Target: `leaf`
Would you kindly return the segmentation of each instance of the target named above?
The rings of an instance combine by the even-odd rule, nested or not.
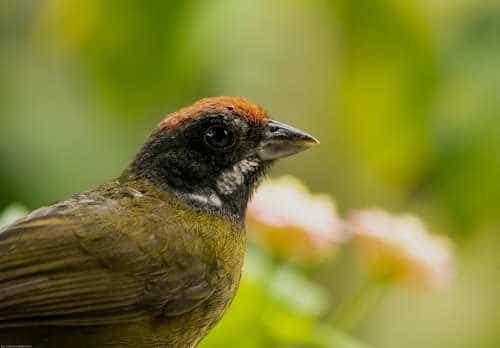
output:
[[[21,205],[17,204],[12,204],[3,211],[0,215],[0,228],[7,225],[24,216],[28,213],[28,210]]]

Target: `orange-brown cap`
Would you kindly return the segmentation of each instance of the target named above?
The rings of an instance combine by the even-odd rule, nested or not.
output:
[[[170,114],[160,123],[159,128],[162,129],[171,127],[175,127],[186,121],[194,119],[204,114],[222,112],[222,113],[231,112],[236,113],[250,122],[259,125],[265,125],[268,119],[267,112],[260,106],[255,105],[245,98],[241,97],[235,97],[221,96],[201,99],[190,106],[182,108],[177,111]]]

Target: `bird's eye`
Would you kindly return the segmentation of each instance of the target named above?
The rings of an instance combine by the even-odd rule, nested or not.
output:
[[[204,138],[205,143],[209,146],[216,149],[227,149],[231,147],[235,142],[235,138],[233,132],[225,127],[221,126],[212,126],[205,131]]]

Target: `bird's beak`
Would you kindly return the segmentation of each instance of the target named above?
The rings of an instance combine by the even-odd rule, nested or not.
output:
[[[263,160],[273,160],[291,155],[302,151],[312,146],[319,145],[319,141],[312,136],[296,128],[273,120],[270,120],[264,133],[264,135],[257,150],[258,156]]]

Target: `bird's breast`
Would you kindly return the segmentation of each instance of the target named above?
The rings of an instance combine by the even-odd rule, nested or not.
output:
[[[236,294],[239,285],[244,258],[245,248],[245,233],[242,226],[219,217],[187,209],[182,211],[176,208],[176,213],[170,216],[168,226],[163,226],[162,231],[156,239],[160,241],[159,245],[165,259],[172,260],[172,253],[178,254],[175,258],[185,273],[178,276],[187,277],[198,272],[204,272],[202,276],[206,283],[196,285],[187,291],[189,296],[203,298],[192,309],[181,315],[169,315],[169,306],[174,309],[180,303],[172,303],[166,304],[161,331],[167,341],[172,331],[184,336],[185,342],[198,342],[221,318]],[[197,293],[205,294],[211,292],[205,299]],[[199,262],[207,268],[200,269]],[[185,301],[185,296],[178,301]]]

